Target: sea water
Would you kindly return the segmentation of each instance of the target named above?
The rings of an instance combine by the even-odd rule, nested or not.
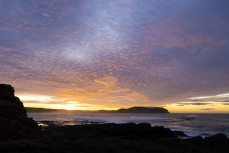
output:
[[[57,125],[63,126],[64,125],[77,125],[84,124],[99,123],[97,124],[106,123],[140,123],[144,122],[149,123],[153,126],[163,126],[169,128],[173,130],[184,131],[187,135],[192,136],[203,136],[203,137],[219,133],[223,133],[229,137],[229,114],[195,114],[196,118],[188,121],[187,116],[192,114],[178,114],[174,113],[166,114],[154,114],[124,113],[100,113],[70,112],[66,113],[66,112],[61,113],[55,112],[51,113],[29,113],[29,116],[35,118],[33,119],[39,122],[42,121],[53,121]]]

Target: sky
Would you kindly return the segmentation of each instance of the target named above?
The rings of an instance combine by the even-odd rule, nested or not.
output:
[[[223,0],[38,0],[0,0],[0,83],[11,84],[16,89],[16,94],[23,102],[26,107],[34,107],[64,109],[89,110],[126,108],[134,106],[164,107],[171,112],[229,113],[229,0]]]

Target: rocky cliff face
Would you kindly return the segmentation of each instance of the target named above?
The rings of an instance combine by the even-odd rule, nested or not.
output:
[[[27,137],[31,136],[38,131],[38,126],[36,122],[32,119],[28,118],[26,110],[23,105],[19,98],[14,96],[14,89],[11,85],[1,84],[0,85],[0,139],[6,139],[22,137]]]

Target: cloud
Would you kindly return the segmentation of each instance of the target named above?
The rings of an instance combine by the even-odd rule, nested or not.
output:
[[[179,106],[183,106],[190,105],[201,105],[199,106],[204,105],[212,105],[215,103],[203,102],[181,102],[179,103],[175,103]]]
[[[219,102],[229,102],[229,100],[219,100],[221,101],[216,101]]]
[[[80,110],[81,109],[85,110],[95,109],[99,109],[104,106],[100,105],[98,105],[83,103],[75,101],[72,101],[66,98],[62,98],[51,96],[38,94],[24,93],[19,93],[17,95],[25,105],[27,107],[33,107],[48,108],[63,109],[72,110],[76,109]]]
[[[105,77],[98,79],[94,80],[90,85],[80,89],[79,90],[80,95],[76,93],[75,98],[80,100],[81,101],[89,102],[92,101],[99,104],[102,103],[105,105],[113,105],[120,106],[124,105],[127,107],[133,105],[151,105],[148,98],[135,91],[131,90],[131,89],[119,87],[118,82],[119,82],[117,78],[113,76],[105,76]]]
[[[199,110],[209,111],[216,110],[213,108],[203,108]]]
[[[66,101],[66,99],[64,98],[60,98],[52,96],[46,95],[35,94],[27,93],[18,93],[17,95],[21,100],[26,102],[30,101],[45,102],[51,102],[49,101],[53,102],[56,101],[54,102],[62,101]]]
[[[137,105],[148,106],[152,106],[149,99],[145,96],[137,92],[127,88],[123,88],[118,86],[119,80],[115,77],[110,75],[102,78],[93,80],[83,87],[81,86],[76,86],[72,87],[65,85],[66,88],[61,88],[55,89],[54,93],[49,91],[49,94],[53,94],[57,96],[54,96],[41,94],[23,93],[15,93],[23,101],[28,104],[28,103],[53,104],[66,104],[66,103],[80,107],[97,107],[98,109],[105,108],[108,106],[112,108],[118,108],[123,106],[128,107]]]
[[[228,6],[226,0],[217,1],[209,0],[202,0],[194,2],[190,0],[184,1],[118,1],[51,1],[31,1],[15,2],[3,0],[0,6],[5,9],[0,9],[1,18],[0,63],[1,74],[0,82],[11,84],[15,87],[17,92],[43,95],[47,97],[40,97],[40,103],[43,98],[53,103],[62,103],[61,99],[67,99],[93,105],[101,105],[108,108],[139,105],[156,106],[187,100],[198,103],[192,105],[205,105],[198,102],[215,100],[216,101],[228,99],[229,81],[228,57],[229,39],[228,31],[229,23],[227,18]]]
[[[226,94],[221,94],[209,96],[196,97],[188,98],[192,100],[197,100],[208,99],[212,99],[225,98],[229,97],[229,93],[224,93]]]

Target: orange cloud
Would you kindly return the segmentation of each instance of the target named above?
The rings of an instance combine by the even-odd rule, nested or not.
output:
[[[71,109],[109,109],[117,109],[121,107],[129,107],[138,105],[145,106],[151,106],[149,99],[145,96],[139,93],[128,88],[123,88],[118,86],[118,79],[113,76],[106,76],[95,80],[88,85],[83,87],[66,88],[63,90],[61,89],[54,92],[50,92],[50,95],[35,94],[23,93],[18,93],[18,96],[24,101],[26,106],[32,106],[49,107],[60,108],[65,105],[67,105],[64,108],[70,105],[73,107]],[[51,96],[52,95],[57,95],[55,96]]]

